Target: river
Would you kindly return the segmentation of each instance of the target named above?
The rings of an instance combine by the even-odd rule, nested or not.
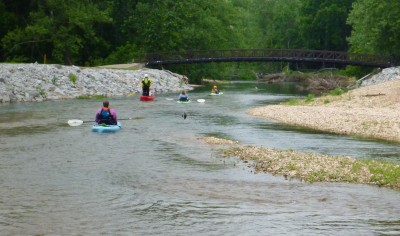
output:
[[[194,102],[187,104],[177,104],[174,100],[179,94],[157,94],[155,102],[140,102],[138,96],[110,98],[110,105],[117,110],[119,118],[134,118],[130,120],[121,120],[123,127],[119,132],[106,134],[91,132],[91,121],[72,128],[66,123],[70,119],[91,120],[103,100],[71,100],[8,104],[0,104],[0,235],[400,235],[400,192],[375,186],[341,183],[307,183],[267,174],[254,174],[248,166],[235,159],[221,159],[217,151],[198,139],[203,136],[210,135],[238,140],[241,144],[260,145],[267,147],[352,156],[356,158],[373,158],[400,161],[400,145],[328,134],[283,125],[276,122],[246,115],[246,109],[279,102],[298,95],[291,86],[275,86],[264,84],[240,82],[222,86],[225,93],[221,96],[207,96],[209,89],[198,88],[188,93]],[[196,99],[205,99],[205,103],[198,103]],[[187,114],[186,120],[182,116],[183,112]]]

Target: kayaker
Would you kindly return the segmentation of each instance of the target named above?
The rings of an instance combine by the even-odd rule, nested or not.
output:
[[[112,125],[116,125],[118,121],[117,118],[117,114],[114,108],[109,108],[109,102],[107,101],[103,101],[103,107],[98,109],[98,110],[96,113],[96,115],[95,122],[99,124]]]
[[[178,101],[186,102],[190,100],[189,96],[188,96],[186,91],[184,90],[182,90],[178,98]]]
[[[219,94],[220,92],[220,90],[216,87],[218,86],[214,85],[211,91],[211,94]]]
[[[149,78],[148,74],[145,74],[141,84],[142,84],[142,95],[145,96],[151,96],[149,95],[151,84],[152,86],[152,80],[153,79]]]

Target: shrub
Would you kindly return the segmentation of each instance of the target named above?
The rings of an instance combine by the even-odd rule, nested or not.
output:
[[[340,88],[336,88],[334,89],[329,91],[329,94],[333,96],[338,96],[346,92],[344,89]]]
[[[305,101],[306,103],[314,101],[315,96],[312,94],[308,94],[306,98],[305,97]]]
[[[71,73],[70,72],[69,77],[70,81],[75,85],[78,79],[78,78],[75,74]]]

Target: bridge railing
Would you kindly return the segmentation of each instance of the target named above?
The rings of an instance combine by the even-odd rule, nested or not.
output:
[[[192,50],[184,51],[166,52],[148,53],[145,57],[146,62],[151,65],[172,64],[205,62],[240,61],[289,61],[322,62],[328,62],[372,66],[380,66],[387,67],[397,63],[390,58],[386,56],[366,54],[331,51],[310,50],[298,49],[231,49],[227,50]]]

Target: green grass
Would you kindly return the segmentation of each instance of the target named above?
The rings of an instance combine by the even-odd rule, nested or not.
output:
[[[43,98],[44,97],[46,96],[46,91],[43,89],[38,85],[36,85],[35,88]]]
[[[282,104],[287,105],[293,106],[300,105],[305,105],[305,104],[313,102],[315,100],[315,96],[313,94],[309,94],[304,98],[291,98],[288,100],[282,103]]]
[[[297,152],[285,150],[278,150],[259,147],[242,146],[229,148],[224,151],[224,156],[230,157],[234,156],[238,157],[242,160],[252,160],[257,171],[267,172],[304,180],[311,183],[316,182],[338,182],[353,183],[370,184],[400,190],[400,163],[396,161],[371,160],[357,159],[346,157],[334,156],[312,153]]]
[[[107,97],[103,95],[102,95],[82,95],[75,98],[80,99],[102,99]]]
[[[372,174],[370,180],[376,184],[380,186],[389,186],[398,189],[400,189],[400,163],[399,163],[384,161],[367,160],[362,162],[367,166],[371,173]]]
[[[336,88],[334,89],[329,91],[328,94],[333,96],[337,96],[341,95],[346,92],[347,92],[345,89],[341,88]]]
[[[75,85],[78,79],[78,78],[75,74],[71,73],[70,72],[69,77],[70,81]]]
[[[347,92],[347,90],[342,88],[338,87],[321,96],[316,98],[314,94],[308,94],[306,97],[302,98],[292,98],[288,100],[281,103],[283,105],[295,106],[300,105],[306,105],[313,102],[320,102],[324,104],[327,104],[335,100],[332,96],[340,96],[345,93]]]

